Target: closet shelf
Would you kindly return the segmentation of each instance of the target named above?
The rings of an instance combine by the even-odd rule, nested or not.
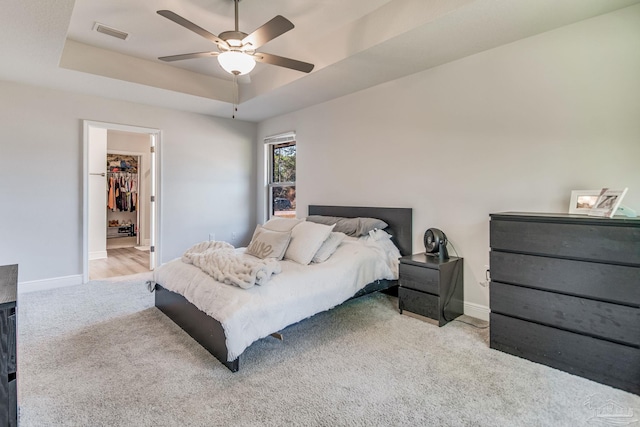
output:
[[[135,228],[135,224],[130,224],[115,226],[107,226],[107,238],[127,237],[131,237],[136,236]]]

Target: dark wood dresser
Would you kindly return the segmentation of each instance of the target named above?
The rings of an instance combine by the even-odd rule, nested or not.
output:
[[[490,270],[491,274],[490,297],[490,347],[633,393],[640,394],[640,219],[622,218],[603,218],[564,214],[518,213],[499,213],[490,215]]]
[[[16,314],[18,265],[0,266],[0,426],[17,426],[17,388],[16,369],[17,365],[16,354],[16,330],[17,323]]]
[[[463,314],[464,291],[463,286],[463,258],[451,257],[445,260],[441,260],[436,256],[430,256],[423,253],[419,253],[400,258],[399,273],[399,284],[398,293],[400,314],[404,310],[436,320],[439,326],[443,326],[450,321]]]

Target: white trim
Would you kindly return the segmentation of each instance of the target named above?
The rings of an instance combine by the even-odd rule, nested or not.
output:
[[[108,256],[107,251],[95,251],[89,253],[89,261],[94,260],[100,259],[104,259],[108,258]]]
[[[83,284],[82,275],[73,275],[54,278],[23,282],[18,283],[18,292],[19,294],[31,292],[47,290]]]
[[[155,233],[155,255],[154,260],[157,267],[161,256],[161,214],[162,210],[161,199],[162,190],[161,169],[161,151],[162,131],[158,129],[127,125],[87,120],[82,120],[83,124],[83,197],[82,205],[83,211],[83,222],[82,237],[83,241],[82,250],[82,257],[83,261],[81,283],[87,283],[89,280],[89,261],[88,238],[88,187],[89,183],[88,179],[89,131],[90,127],[128,132],[148,134],[155,137],[155,182],[156,186],[155,193],[155,228],[150,230],[150,233]]]
[[[267,137],[264,139],[265,155],[265,173],[266,195],[266,212],[265,221],[271,218],[273,202],[272,197],[274,187],[280,187],[295,186],[295,182],[284,182],[272,183],[271,181],[273,177],[273,161],[272,157],[274,146],[278,146],[286,144],[297,146],[296,134],[292,131],[286,133]]]
[[[265,137],[264,144],[277,144],[296,141],[296,134],[293,130],[285,133]]]
[[[490,310],[488,306],[467,302],[464,302],[464,314],[471,317],[486,321],[489,321]]]

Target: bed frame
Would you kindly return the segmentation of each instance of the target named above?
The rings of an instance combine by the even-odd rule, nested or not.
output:
[[[239,368],[240,356],[230,363],[227,359],[226,337],[221,323],[204,313],[180,294],[167,290],[159,284],[155,284],[155,306],[159,309],[206,349],[232,372],[237,372]],[[392,239],[403,256],[412,254],[412,208],[356,207],[309,205],[309,215],[320,215],[346,217],[369,217],[381,219],[388,224],[387,231],[393,235]],[[397,281],[379,280],[367,285],[351,298],[356,298],[373,292],[387,289],[397,286]]]

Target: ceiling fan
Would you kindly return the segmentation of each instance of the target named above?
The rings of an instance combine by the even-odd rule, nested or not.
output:
[[[169,10],[157,10],[158,14],[209,40],[217,45],[218,51],[199,52],[160,57],[158,59],[169,62],[202,57],[216,56],[221,67],[230,74],[237,76],[249,73],[255,66],[256,61],[308,73],[314,68],[313,64],[262,52],[255,51],[268,42],[294,28],[294,24],[282,16],[278,15],[260,27],[250,34],[239,31],[238,20],[238,4],[240,0],[233,0],[235,5],[235,30],[222,32],[217,36]]]

